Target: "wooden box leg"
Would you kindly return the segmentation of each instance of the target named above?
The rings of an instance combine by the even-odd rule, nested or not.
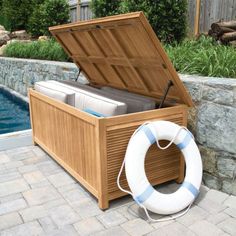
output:
[[[99,197],[98,201],[99,207],[100,209],[105,210],[109,208],[109,202],[107,198],[107,197],[102,196],[100,197]]]

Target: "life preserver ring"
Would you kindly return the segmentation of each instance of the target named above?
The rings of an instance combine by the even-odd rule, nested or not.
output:
[[[166,121],[157,121],[141,126],[132,137],[129,142],[125,158],[125,170],[127,181],[135,201],[139,204],[144,206],[149,210],[156,213],[166,215],[175,213],[181,211],[194,201],[198,194],[202,178],[202,163],[200,153],[191,133],[187,130],[174,123]],[[181,151],[184,157],[186,165],[186,173],[184,181],[180,187],[176,192],[169,194],[164,194],[157,191],[150,184],[146,176],[144,167],[145,155],[151,145],[160,140],[166,140],[173,141]]]

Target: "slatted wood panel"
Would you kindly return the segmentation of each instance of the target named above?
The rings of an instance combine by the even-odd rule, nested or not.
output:
[[[175,85],[169,90],[168,99],[176,101],[180,103],[184,103],[191,106],[192,102],[190,97],[185,89],[156,36],[143,14],[141,12],[109,17],[99,19],[49,28],[51,32],[62,45],[74,61],[83,71],[87,76],[91,84],[96,84],[102,86],[108,86],[127,90],[133,92],[150,96],[160,99],[163,95],[169,81],[171,80]]]
[[[179,178],[183,169],[180,151],[173,145],[166,150],[158,150],[156,144],[153,144],[150,148],[147,154],[145,162],[145,170],[148,178],[150,182],[154,185],[162,183],[171,180]],[[133,133],[140,125],[131,126],[123,128],[116,127],[107,132],[107,168],[108,190],[109,199],[111,200],[124,195],[124,193],[119,190],[116,182],[119,171],[125,155],[127,145]],[[163,119],[174,122],[182,126],[184,122],[182,112],[177,114],[172,114],[171,116],[167,116]],[[124,171],[123,171],[120,181],[122,187],[128,190],[128,185],[126,180]],[[166,141],[161,143],[162,146],[166,145]]]
[[[32,91],[30,98],[30,101],[32,124],[35,142],[39,144],[47,151],[65,168],[78,180],[82,180],[82,184],[85,184],[96,197],[98,193],[98,164],[96,154],[95,125],[92,124],[69,113],[65,104],[61,104],[57,102],[50,104],[51,99],[49,99],[45,96],[34,96]],[[58,103],[61,107],[59,108],[54,105]]]
[[[212,23],[222,20],[225,21],[236,19],[236,0],[201,0],[200,17],[200,32],[206,32],[209,30]],[[196,0],[188,0],[188,23],[190,31],[193,32],[194,26],[194,21],[196,5]]]

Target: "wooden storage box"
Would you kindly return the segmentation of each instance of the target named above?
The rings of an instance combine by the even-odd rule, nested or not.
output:
[[[107,209],[110,201],[124,195],[118,188],[116,182],[117,176],[126,152],[128,142],[135,129],[146,121],[165,120],[171,121],[181,125],[186,125],[187,119],[187,107],[192,105],[192,101],[184,87],[151,27],[142,12],[133,13],[74,23],[50,28],[50,30],[54,36],[87,77],[93,87],[108,86],[152,97],[154,97],[159,104],[170,81],[173,83],[166,98],[164,108],[112,117],[99,118],[43,95],[33,89],[29,90],[31,120],[34,142],[40,146],[47,152],[91,193],[98,199],[100,208]],[[158,150],[154,143],[147,154],[145,167],[148,178],[153,185],[159,184],[171,180],[182,181],[184,177],[184,163],[179,150],[173,145],[167,150]],[[123,187],[128,188],[124,172],[120,181]]]

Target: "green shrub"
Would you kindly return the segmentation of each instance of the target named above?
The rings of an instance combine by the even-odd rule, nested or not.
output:
[[[90,4],[90,7],[92,11],[94,16],[97,17],[102,17],[119,14],[121,13],[120,5],[121,5],[122,0],[113,1],[111,0],[92,0]]]
[[[57,25],[59,24],[68,23],[69,19],[69,6],[68,1],[64,0],[45,0],[44,3],[40,4],[37,8],[35,8],[29,20],[29,23],[27,28],[28,30],[32,35],[32,36],[49,35],[48,27]]]
[[[67,61],[70,59],[69,58],[66,54],[62,48],[55,40],[52,39],[48,41],[34,41],[29,43],[15,42],[11,43],[7,45],[4,51],[4,56],[9,57],[24,58],[39,59],[46,60],[63,61]]]
[[[179,42],[185,38],[186,32],[186,20],[187,4],[187,0],[178,0],[180,1],[172,0],[158,0],[160,1],[152,0],[124,0],[114,1],[96,0],[92,0],[91,7],[94,15],[97,17],[137,11],[143,11],[153,28],[156,33],[161,40],[167,43],[171,43],[175,41]]]
[[[2,3],[1,16],[3,20],[7,26],[5,27],[12,31],[16,30],[25,29],[28,22],[28,20],[33,10],[38,3],[44,1],[42,0],[2,0]]]
[[[165,46],[167,52],[175,67],[177,71],[187,74],[196,74],[206,76],[221,77],[236,78],[236,51],[232,46],[219,45],[210,38],[203,36],[196,40],[186,40],[179,44],[173,45],[169,45]]]

